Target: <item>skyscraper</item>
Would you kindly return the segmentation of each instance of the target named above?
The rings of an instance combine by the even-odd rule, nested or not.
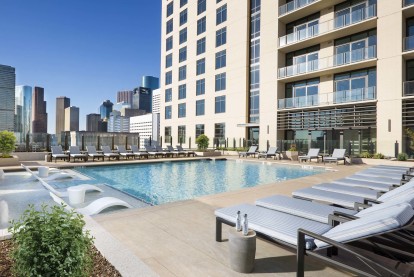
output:
[[[159,78],[151,76],[142,76],[142,87],[148,88],[152,90],[158,89],[159,87]]]
[[[79,108],[74,106],[70,106],[65,109],[65,120],[64,131],[79,131]]]
[[[117,98],[116,103],[125,102],[131,105],[132,105],[132,101],[133,91],[127,90],[129,91],[118,91],[117,94]]]
[[[133,100],[133,108],[146,111],[147,113],[151,113],[152,111],[152,90],[149,88],[141,87],[137,87],[139,88],[134,89]]]
[[[44,89],[40,87],[34,87],[32,97],[32,132],[35,133],[47,133],[47,117],[46,106],[47,104],[45,100],[44,102]]]
[[[8,66],[4,65],[0,65],[0,131],[6,130],[13,132],[14,130],[15,105],[15,78],[16,80],[15,72],[15,68]]]
[[[24,85],[20,86],[16,86],[15,89],[15,133],[17,142],[21,143],[25,142],[26,134],[31,133],[32,129],[32,87]]]
[[[152,113],[160,113],[161,94],[161,90],[159,89],[155,89],[157,90],[153,90],[152,97]]]
[[[61,96],[56,98],[56,127],[55,132],[58,138],[61,138],[60,133],[65,130],[65,109],[69,107],[70,107],[70,98],[68,98],[64,96]]]
[[[110,113],[112,112],[113,108],[113,103],[109,100],[107,100],[103,102],[100,107],[100,111],[101,119],[109,119]]]
[[[101,131],[99,130],[99,126],[101,119],[101,118],[100,114],[93,113],[91,114],[86,115],[86,131],[95,132]]]

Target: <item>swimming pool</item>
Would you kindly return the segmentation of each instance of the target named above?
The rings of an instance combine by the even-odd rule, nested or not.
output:
[[[77,167],[75,170],[92,178],[99,182],[104,183],[144,201],[155,205],[182,200],[191,199],[200,196],[213,194],[245,188],[297,178],[308,176],[325,172],[323,168],[276,165],[271,163],[243,162],[220,160],[202,160],[198,161],[166,162],[109,166]]]

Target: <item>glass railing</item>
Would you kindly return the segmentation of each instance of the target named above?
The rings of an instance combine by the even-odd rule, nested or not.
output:
[[[406,81],[405,83],[404,81],[403,88],[403,96],[414,96],[414,81]]]
[[[406,7],[414,4],[414,0],[403,0],[403,6]]]
[[[409,51],[414,50],[414,36],[408,36],[410,37],[405,37],[403,40],[403,45],[404,49],[402,50],[406,51]]]
[[[290,108],[297,108],[314,106],[318,106],[319,104],[319,95],[310,95],[308,96],[304,96],[291,98],[281,99],[278,100],[278,107],[279,109]]]
[[[285,15],[286,14],[303,7],[319,0],[295,0],[290,2],[289,2],[279,7],[279,16]]]
[[[279,68],[278,73],[278,78],[283,78],[325,69],[352,63],[359,62],[365,60],[371,59],[376,57],[376,45],[354,50],[319,59],[297,64],[281,68]]]
[[[369,87],[365,88],[362,88],[349,90],[341,91],[337,91],[333,93],[333,103],[336,104],[342,103],[355,102],[371,100],[375,100],[376,98],[376,87]]]
[[[353,24],[366,20],[376,16],[376,4],[348,13],[337,16],[334,19],[323,22],[317,24],[286,35],[279,38],[279,47],[287,45],[306,39],[317,36],[321,34],[326,33],[333,30],[342,28],[347,26]]]

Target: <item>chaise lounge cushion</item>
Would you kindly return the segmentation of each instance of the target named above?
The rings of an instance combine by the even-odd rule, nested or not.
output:
[[[378,201],[383,201],[381,202],[389,201],[397,197],[397,198],[401,196],[401,195],[410,194],[414,193],[414,180],[412,180],[407,183],[394,189],[387,192],[378,198]]]

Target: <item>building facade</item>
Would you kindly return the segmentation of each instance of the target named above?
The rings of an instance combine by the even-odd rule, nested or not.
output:
[[[100,131],[101,132],[103,130],[99,130],[99,122],[101,121],[101,117],[100,114],[97,114],[94,113],[86,115],[86,131],[89,132],[96,132]]]
[[[60,135],[62,131],[69,131],[65,129],[65,113],[66,115],[65,109],[69,107],[70,107],[70,98],[68,98],[64,96],[61,96],[56,98],[56,125],[55,132],[58,138],[62,137]]]
[[[32,132],[32,86],[21,85],[23,86],[16,86],[15,89],[15,133],[16,139],[18,143],[22,143],[26,142],[26,135]]]
[[[153,90],[152,99],[152,113],[160,113],[161,103],[161,90],[159,89],[155,89],[157,90]]]
[[[32,97],[32,132],[35,133],[47,133],[47,126],[48,128],[47,121],[48,115],[46,111],[47,102],[44,99],[44,89],[40,87],[34,87]]]
[[[130,118],[121,115],[121,112],[117,111],[113,111],[110,115],[108,122],[108,132],[129,132],[130,122]]]
[[[132,101],[133,91],[127,90],[123,91],[118,91],[117,94],[117,98],[116,103],[125,102],[131,105],[132,105]]]
[[[130,133],[139,133],[140,142],[140,146],[143,147],[145,146],[157,144],[160,136],[160,117],[158,113],[154,113],[150,114],[147,114],[139,116],[131,117],[130,120]]]
[[[160,87],[159,84],[159,78],[151,76],[142,76],[142,87],[148,88],[152,90],[158,89]]]
[[[109,119],[110,114],[113,110],[113,103],[109,100],[105,100],[101,105],[99,111],[100,111],[101,119]]]
[[[65,114],[65,123],[64,127],[65,131],[79,131],[79,108],[74,106],[69,106],[71,107],[68,107],[64,110]]]
[[[15,104],[15,89],[16,81],[15,68],[8,66],[4,65],[0,65],[0,131],[6,130],[14,133]]]

